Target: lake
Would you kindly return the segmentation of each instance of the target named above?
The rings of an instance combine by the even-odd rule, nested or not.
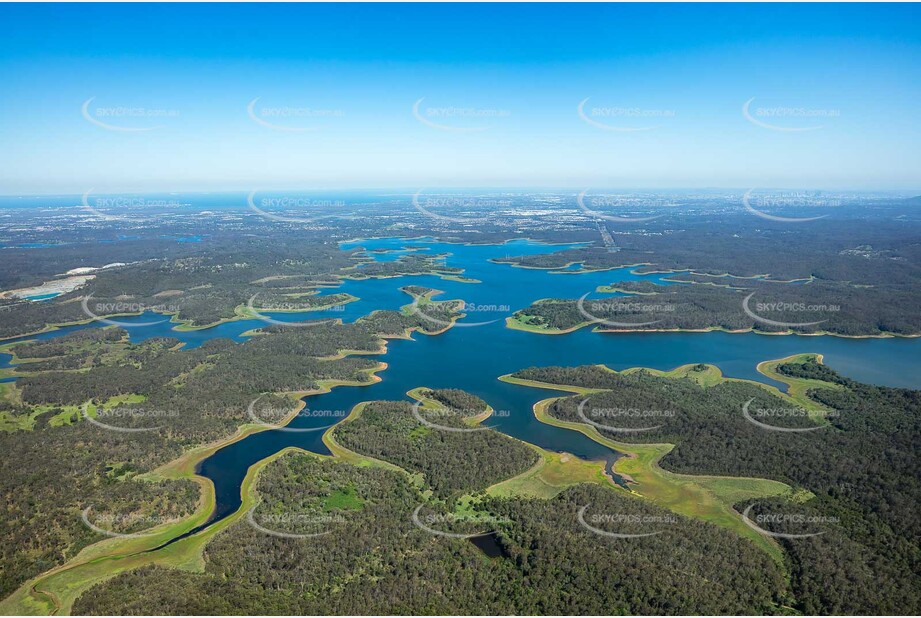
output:
[[[435,300],[464,299],[468,315],[447,331],[434,337],[415,333],[412,340],[389,340],[386,355],[371,357],[385,361],[389,367],[378,374],[383,381],[365,387],[336,387],[331,393],[305,398],[307,412],[296,416],[286,428],[262,431],[222,448],[200,464],[199,473],[215,482],[217,505],[212,522],[237,510],[241,504],[240,486],[249,466],[291,445],[324,455],[330,453],[320,439],[326,428],[349,413],[357,403],[372,400],[408,400],[407,391],[419,387],[463,389],[484,399],[497,411],[485,424],[509,435],[549,450],[566,452],[587,459],[613,461],[619,454],[579,433],[539,423],[532,413],[533,403],[561,392],[517,386],[498,381],[498,377],[531,366],[604,364],[616,370],[639,366],[666,370],[688,363],[717,364],[726,376],[757,380],[783,387],[756,372],[758,362],[806,352],[823,354],[825,363],[852,379],[881,385],[917,388],[921,374],[921,343],[918,339],[900,338],[849,339],[829,336],[772,336],[749,333],[598,333],[585,328],[565,335],[543,335],[505,328],[504,318],[542,298],[577,298],[589,292],[591,299],[609,296],[593,292],[597,286],[628,280],[647,280],[665,284],[664,275],[635,275],[630,268],[582,273],[576,265],[555,271],[519,268],[489,261],[506,256],[548,252],[576,245],[550,246],[521,239],[501,245],[457,245],[422,239],[385,238],[344,243],[343,248],[364,247],[369,259],[390,260],[407,253],[407,247],[428,255],[444,255],[445,266],[464,268],[463,276],[482,283],[445,280],[433,275],[343,281],[341,285],[323,289],[323,294],[347,292],[361,299],[327,311],[296,313],[267,313],[273,319],[290,322],[335,317],[350,322],[377,309],[396,309],[412,300],[398,288],[409,285],[427,286],[446,292]],[[133,342],[159,336],[174,336],[191,348],[217,336],[243,341],[242,333],[265,324],[259,320],[231,322],[198,331],[174,331],[168,321],[140,327],[136,324],[161,319],[150,313],[117,320],[125,325]],[[63,328],[31,338],[45,339],[96,325],[90,324]],[[0,366],[9,364],[8,354]]]

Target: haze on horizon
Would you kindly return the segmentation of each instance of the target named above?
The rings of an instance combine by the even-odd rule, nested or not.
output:
[[[921,190],[918,111],[921,89],[919,10],[918,5],[364,5],[359,8],[337,5],[143,5],[6,5],[0,6],[7,33],[0,43],[0,77],[4,86],[0,117],[0,194],[80,194],[86,191],[223,191],[271,188],[533,187],[538,188],[634,187],[638,189],[729,187],[790,187],[835,190]]]

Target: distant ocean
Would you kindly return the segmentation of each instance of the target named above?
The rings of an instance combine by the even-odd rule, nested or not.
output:
[[[86,196],[87,203],[94,204],[103,199],[121,200],[127,203],[146,204],[153,206],[190,206],[203,209],[236,208],[247,208],[247,202],[250,192],[246,191],[226,192],[150,193],[120,193],[110,194],[93,192]],[[284,198],[291,200],[318,201],[341,201],[347,203],[353,203],[410,198],[413,193],[409,191],[379,191],[331,190],[315,191],[291,190],[258,190],[254,197],[257,202],[266,198]],[[0,196],[0,208],[80,207],[84,202],[84,194],[69,194],[71,195],[13,196]]]

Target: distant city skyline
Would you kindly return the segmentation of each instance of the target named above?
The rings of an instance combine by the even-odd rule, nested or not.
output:
[[[361,5],[6,5],[0,7],[7,32],[0,42],[0,195],[31,195],[172,191],[460,189],[472,188],[552,190],[805,188],[830,190],[914,192],[921,189],[918,108],[921,92],[921,9],[916,5]]]

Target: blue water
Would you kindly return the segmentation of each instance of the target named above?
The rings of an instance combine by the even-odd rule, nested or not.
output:
[[[25,300],[36,301],[45,301],[60,295],[62,292],[52,292],[48,293],[38,294],[24,297]]]
[[[162,238],[175,241],[181,243],[197,243],[202,242],[203,236],[198,235],[188,236],[174,236],[164,235],[160,237]],[[124,237],[120,237],[121,240]]]
[[[328,311],[268,315],[277,320],[296,321],[334,317],[350,322],[377,309],[396,309],[411,301],[399,288],[410,284],[430,287],[445,291],[438,299],[465,299],[468,315],[443,334],[435,336],[415,334],[412,340],[390,340],[386,355],[377,357],[389,363],[379,383],[363,387],[339,387],[327,394],[305,398],[307,409],[333,411],[333,417],[298,415],[287,429],[316,429],[305,433],[269,429],[222,448],[200,464],[198,472],[214,482],[218,502],[212,521],[234,512],[240,505],[240,484],[250,466],[283,448],[293,446],[328,455],[321,439],[324,428],[347,414],[359,402],[371,400],[408,400],[406,392],[416,387],[459,388],[480,396],[500,413],[486,423],[507,434],[550,450],[567,452],[586,459],[612,461],[618,454],[577,432],[542,424],[533,417],[532,404],[560,392],[515,386],[498,381],[498,377],[529,366],[604,364],[615,369],[641,366],[667,370],[683,364],[703,362],[718,365],[727,376],[771,382],[755,370],[760,361],[806,352],[823,353],[826,363],[843,374],[867,383],[917,388],[921,382],[921,344],[916,338],[848,339],[825,336],[769,336],[750,333],[598,333],[585,329],[563,335],[542,335],[505,328],[503,318],[541,298],[603,297],[595,291],[596,286],[629,280],[663,281],[668,275],[635,275],[627,268],[593,273],[569,268],[555,271],[517,268],[489,261],[506,256],[548,252],[576,245],[550,246],[523,240],[497,245],[455,245],[424,239],[385,239],[345,242],[342,248],[393,249],[425,245],[424,255],[446,254],[445,266],[464,268],[463,276],[483,282],[471,283],[444,280],[434,275],[345,281],[339,286],[323,288],[322,294],[348,292],[362,299]],[[155,313],[117,319],[124,324],[133,342],[160,336],[173,336],[192,348],[218,336],[242,342],[242,332],[265,325],[259,320],[232,322],[200,331],[173,331],[168,321],[142,327],[135,324],[160,319]],[[65,328],[31,338],[46,339],[96,325],[90,324]],[[393,253],[369,253],[362,255],[379,261],[391,260]],[[0,366],[8,366],[9,355],[2,355]]]
[[[896,386],[917,386],[921,368],[916,339],[847,339],[828,337],[791,337],[720,333],[596,333],[586,329],[565,335],[548,336],[507,329],[502,319],[475,327],[457,326],[438,336],[415,335],[413,341],[397,340],[389,342],[383,381],[367,387],[340,387],[327,394],[305,398],[307,409],[330,411],[343,418],[358,403],[370,400],[409,400],[405,393],[416,387],[459,388],[480,396],[500,413],[486,423],[499,431],[550,450],[567,452],[586,459],[612,461],[618,454],[579,433],[549,426],[535,419],[531,408],[538,400],[562,394],[557,391],[521,387],[498,381],[498,377],[529,366],[604,364],[617,370],[637,366],[670,369],[683,364],[701,362],[716,364],[729,376],[771,382],[755,369],[759,361],[804,352],[820,352],[833,367],[860,380]],[[344,306],[347,321],[374,308],[396,308],[408,300],[397,288],[414,283],[445,290],[444,298],[462,298],[469,304],[487,306],[486,310],[468,314],[459,324],[483,322],[506,316],[540,298],[557,296],[571,298],[593,291],[600,284],[639,279],[661,281],[666,275],[637,276],[628,269],[570,275],[489,263],[489,258],[548,251],[546,246],[521,241],[503,246],[463,246],[428,243],[431,253],[451,252],[446,265],[462,265],[465,276],[483,281],[479,284],[444,281],[432,276],[347,282],[337,289],[359,295],[363,300]],[[336,420],[325,416],[297,416],[285,429],[317,429],[309,432],[272,430],[256,434],[222,449],[200,464],[199,473],[214,481],[217,494],[216,520],[233,512],[241,505],[240,486],[249,466],[285,447],[295,446],[317,453],[330,454],[322,440],[323,430]],[[353,243],[367,248],[404,246],[405,240],[386,239]],[[493,305],[510,309],[492,310]]]
[[[62,246],[69,243],[54,243],[32,242],[22,243],[15,245],[15,248],[47,248],[51,247]]]

